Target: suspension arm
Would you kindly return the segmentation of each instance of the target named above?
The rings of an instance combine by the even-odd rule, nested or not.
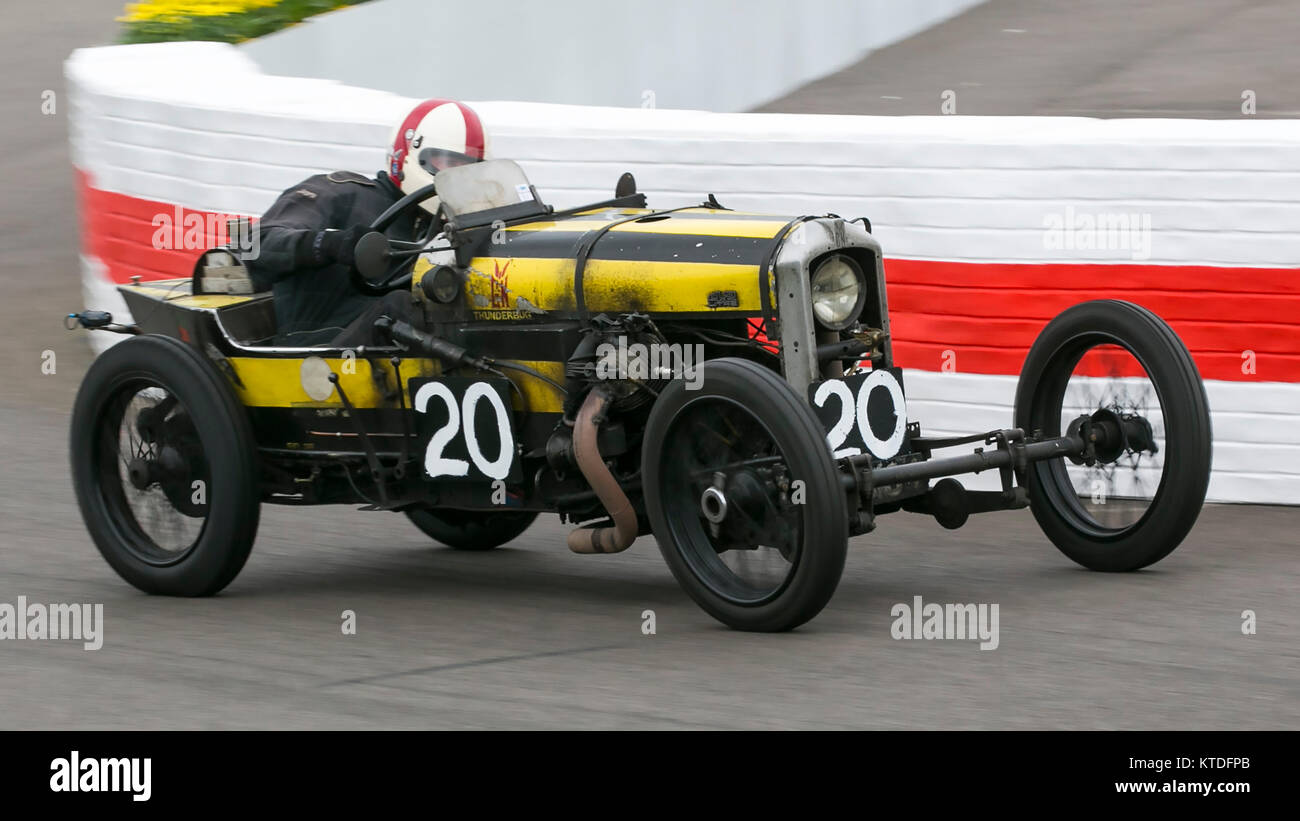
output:
[[[1026,464],[1061,457],[1085,457],[1087,450],[1083,432],[1037,441],[1024,442],[1024,433],[1018,429],[1008,429],[989,433],[985,438],[987,443],[998,442],[998,448],[994,450],[979,449],[970,454],[887,466],[869,470],[870,455],[848,457],[855,469],[863,469],[869,475],[871,486],[882,487],[969,473],[978,473],[989,469],[1020,468]]]

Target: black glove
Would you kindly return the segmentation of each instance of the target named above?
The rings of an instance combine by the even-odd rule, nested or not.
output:
[[[323,265],[333,262],[349,267],[353,265],[355,248],[359,240],[369,231],[366,227],[354,226],[343,230],[329,229],[317,232],[312,241],[312,256],[317,265]]]

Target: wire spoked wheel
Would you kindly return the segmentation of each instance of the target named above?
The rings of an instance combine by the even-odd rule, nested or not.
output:
[[[1090,526],[1102,534],[1115,534],[1137,525],[1149,512],[1164,478],[1164,457],[1165,437],[1163,411],[1157,389],[1143,366],[1125,347],[1102,343],[1083,352],[1069,377],[1064,393],[1060,429],[1064,432],[1078,417],[1110,414],[1124,433],[1122,444],[1091,464],[1056,462],[1054,469],[1064,469],[1075,492],[1071,512],[1078,516],[1081,526]]]
[[[107,511],[126,548],[144,562],[164,566],[181,560],[197,544],[207,519],[207,491],[211,483],[206,459],[187,409],[175,395],[149,379],[125,379],[107,403],[96,432],[96,454],[100,486]]]
[[[86,527],[104,558],[127,582],[148,593],[189,596],[212,595],[226,586],[238,573],[248,557],[257,530],[260,494],[256,449],[247,417],[221,374],[192,348],[169,337],[137,336],[117,344],[97,358],[86,374],[73,408],[70,453],[74,488]]]
[[[780,377],[750,361],[722,359],[706,363],[700,390],[693,391],[677,380],[661,393],[648,421],[643,450],[646,502],[654,533],[666,560],[684,589],[706,610],[721,621],[740,630],[787,630],[812,618],[830,598],[842,572],[847,538],[845,499],[822,430],[806,405]]]
[[[1034,514],[1046,534],[1066,555],[1087,567],[1099,570],[1132,570],[1154,563],[1177,547],[1197,519],[1208,486],[1211,440],[1208,406],[1200,379],[1189,353],[1171,329],[1150,311],[1124,301],[1094,301],[1071,308],[1049,323],[1031,349],[1017,389],[1016,426],[1051,437],[1076,432],[1090,436],[1094,446],[1087,459],[1053,459],[1029,465],[1023,473]]]

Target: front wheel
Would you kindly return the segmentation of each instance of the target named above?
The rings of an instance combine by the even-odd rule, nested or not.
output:
[[[248,418],[219,373],[191,348],[169,337],[137,336],[113,346],[92,363],[78,393],[72,413],[71,452],[73,483],[83,519],[100,553],[123,579],[146,593],[181,596],[206,596],[220,591],[240,572],[250,552],[258,526],[260,494],[256,449]]]
[[[705,362],[698,391],[679,379],[662,391],[651,412],[644,435],[643,464],[645,499],[653,531],[667,564],[682,587],[704,610],[726,625],[743,630],[772,632],[792,629],[812,619],[830,600],[844,567],[848,533],[846,499],[821,426],[804,400],[780,377],[750,361],[726,358]]]
[[[1033,513],[1045,534],[1067,557],[1092,570],[1132,571],[1160,561],[1181,543],[1197,519],[1207,491],[1211,462],[1211,427],[1206,395],[1193,359],[1174,331],[1151,311],[1129,302],[1105,300],[1084,303],[1066,310],[1048,324],[1029,351],[1016,392],[1016,425],[1029,433],[1040,431],[1047,437],[1061,436],[1084,415],[1101,421],[1117,433],[1092,463],[1071,464],[1061,457],[1028,465],[1022,478],[1027,487]]]

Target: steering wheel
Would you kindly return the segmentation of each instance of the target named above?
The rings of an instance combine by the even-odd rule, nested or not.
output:
[[[367,295],[379,296],[411,285],[412,272],[405,271],[411,258],[418,256],[426,245],[425,241],[406,241],[390,239],[383,233],[396,219],[436,194],[436,183],[431,183],[395,202],[369,225],[370,231],[359,240],[354,251],[354,263],[351,273],[352,283],[356,289]]]

